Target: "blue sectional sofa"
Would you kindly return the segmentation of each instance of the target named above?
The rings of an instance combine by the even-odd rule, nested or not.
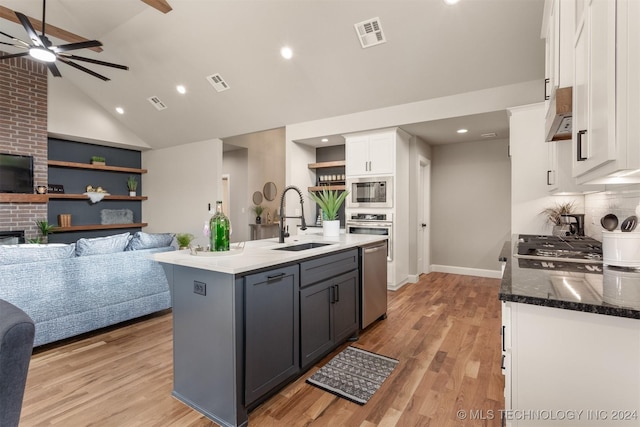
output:
[[[152,235],[139,232],[132,236],[127,233],[105,238],[81,239],[74,244],[0,246],[0,297],[20,308],[35,321],[35,347],[166,309],[172,307],[168,282],[160,264],[149,258],[155,253],[176,250],[166,241],[172,239],[174,235],[164,235],[165,239],[157,239]]]

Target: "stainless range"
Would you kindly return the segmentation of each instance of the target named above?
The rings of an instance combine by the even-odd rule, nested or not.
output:
[[[520,234],[514,249],[514,256],[517,258],[532,260],[553,264],[554,262],[571,263],[602,264],[602,244],[596,240],[586,236],[562,236],[530,235]]]
[[[346,221],[346,233],[351,234],[366,234],[383,235],[388,237],[387,258],[388,262],[393,260],[393,228],[392,213],[351,213],[349,217]]]

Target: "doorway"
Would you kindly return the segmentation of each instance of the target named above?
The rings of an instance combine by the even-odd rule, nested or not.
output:
[[[418,191],[419,198],[418,203],[418,213],[417,217],[418,221],[417,228],[418,239],[417,240],[417,275],[431,273],[430,254],[430,160],[423,156],[419,156],[419,168]]]

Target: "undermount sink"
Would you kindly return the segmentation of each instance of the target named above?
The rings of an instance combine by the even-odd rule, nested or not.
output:
[[[306,250],[326,246],[331,244],[329,243],[307,242],[309,243],[303,243],[295,245],[276,248],[273,249],[275,250],[292,251],[299,251]]]

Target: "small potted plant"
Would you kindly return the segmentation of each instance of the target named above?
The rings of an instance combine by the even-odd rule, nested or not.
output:
[[[546,217],[547,221],[553,226],[552,234],[558,236],[565,236],[567,231],[569,230],[569,225],[563,222],[562,217],[563,214],[569,214],[573,213],[574,207],[574,202],[570,201],[572,202],[558,203],[553,207],[543,209],[539,214]]]
[[[106,161],[105,157],[99,156],[92,156],[91,159],[91,164],[96,165],[103,165],[103,167],[106,163]]]
[[[133,196],[132,197],[136,196],[136,192],[138,184],[138,182],[135,176],[131,175],[130,175],[127,181],[127,185],[129,192],[129,196]]]
[[[188,249],[192,240],[195,238],[193,234],[189,233],[180,233],[176,235],[176,240],[178,244],[180,250],[184,249]]]
[[[332,237],[339,236],[340,222],[338,218],[338,214],[339,210],[349,193],[348,191],[330,190],[324,189],[319,192],[309,192],[311,199],[319,206],[322,211],[323,219],[323,235],[327,237]]]
[[[256,215],[255,223],[257,224],[261,224],[261,216],[264,211],[264,209],[261,205],[257,205],[253,207],[252,210]]]
[[[30,240],[31,243],[41,243],[45,244],[48,243],[48,234],[54,232],[55,226],[48,224],[48,221],[45,219],[41,220],[36,220],[35,223],[38,228],[40,232],[41,236]]]

